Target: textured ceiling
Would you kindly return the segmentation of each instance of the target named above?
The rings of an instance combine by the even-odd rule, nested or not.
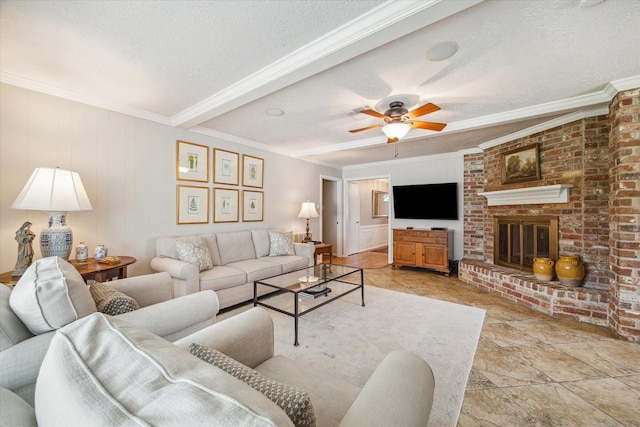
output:
[[[432,101],[442,109],[419,119],[449,123],[442,133],[414,129],[398,146],[397,159],[471,149],[522,130],[568,114],[588,115],[602,111],[615,91],[640,86],[640,1],[610,0],[585,9],[578,0],[338,1],[67,1],[1,1],[0,6],[0,81],[17,85],[316,162],[337,166],[392,160],[397,154],[379,129],[353,134],[347,130],[377,124],[381,121],[361,114],[351,118],[345,113],[366,106],[375,108],[394,99],[407,99],[413,107]],[[442,62],[428,61],[427,50],[442,41],[454,41],[460,46],[456,55]],[[271,107],[285,112],[275,117],[264,112]]]

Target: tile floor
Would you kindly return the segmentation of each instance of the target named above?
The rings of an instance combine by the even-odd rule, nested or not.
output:
[[[370,285],[478,307],[486,310],[485,322],[469,379],[458,426],[640,426],[640,344],[632,344],[614,339],[606,328],[556,319],[519,306],[460,281],[455,277],[447,278],[440,274],[408,268],[395,269],[388,266],[381,268],[366,268],[365,281]]]

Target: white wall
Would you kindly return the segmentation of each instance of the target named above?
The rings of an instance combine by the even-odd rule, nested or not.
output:
[[[37,234],[48,225],[46,212],[10,209],[11,205],[35,168],[43,166],[75,170],[80,174],[93,206],[94,211],[70,213],[66,222],[74,231],[74,245],[83,240],[91,250],[98,244],[108,245],[110,255],[131,255],[139,260],[129,269],[132,276],[150,272],[149,261],[155,255],[155,240],[162,236],[257,228],[276,228],[304,233],[305,221],[296,217],[302,200],[319,201],[320,175],[340,177],[340,171],[250,147],[231,143],[214,138],[8,85],[2,84],[0,88],[0,272],[13,271],[17,256],[16,230],[27,220],[33,223],[32,230]],[[175,180],[176,139],[224,149],[263,158],[265,162],[264,187],[264,222],[213,224],[211,203],[209,225],[176,225],[176,185],[193,183]],[[38,237],[34,242],[35,258],[41,258]],[[314,221],[311,232],[319,235],[319,221]],[[194,184],[214,188],[210,171],[210,183]],[[209,162],[211,167],[213,153],[210,149]],[[239,189],[242,197],[242,186],[226,186]]]
[[[346,167],[343,172],[344,182],[380,176],[390,176],[389,189],[392,196],[391,188],[395,185],[423,184],[453,182],[458,182],[458,213],[459,220],[455,221],[433,220],[418,220],[396,219],[393,214],[393,199],[390,208],[390,224],[392,229],[409,227],[420,228],[443,227],[454,230],[454,258],[458,260],[463,257],[463,215],[464,159],[462,153],[451,153],[443,155],[437,155],[405,160],[396,160],[365,165]]]

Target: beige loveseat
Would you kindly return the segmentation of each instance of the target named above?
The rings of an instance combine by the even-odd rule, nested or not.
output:
[[[36,261],[30,268],[34,270],[44,264],[48,264],[48,271],[33,271],[42,290],[33,292],[42,301],[34,301],[33,307],[26,312],[29,317],[34,318],[34,312],[43,311],[44,315],[37,313],[41,318],[46,318],[50,331],[33,333],[10,306],[11,295],[20,286],[32,290],[37,287],[24,276],[14,289],[0,283],[0,387],[14,391],[28,403],[33,404],[36,378],[50,343],[55,335],[56,323],[66,323],[61,313],[65,311],[74,319],[96,311],[96,306],[80,308],[77,301],[87,301],[87,296],[94,303],[82,278],[69,263],[56,257]],[[171,341],[184,337],[214,323],[218,308],[218,301],[214,292],[210,291],[176,298],[173,291],[172,280],[168,273],[159,273],[108,282],[110,286],[133,298],[141,308],[116,316]],[[76,273],[71,277],[53,276],[50,268],[56,268],[58,273]],[[79,296],[77,291],[82,291],[86,295]]]
[[[268,313],[260,308],[254,308],[199,331],[172,344],[150,333],[119,319],[93,314],[60,330],[54,339],[40,371],[36,388],[35,413],[40,427],[78,425],[105,426],[151,425],[160,426],[291,426],[295,424],[309,426],[426,427],[433,399],[434,381],[432,371],[426,362],[409,351],[391,352],[372,374],[362,389],[324,372],[318,372],[304,362],[274,355],[273,323]],[[230,368],[227,362],[213,366],[186,350],[193,342],[220,350],[231,365],[238,365],[242,372]],[[22,425],[35,425],[34,409],[5,394],[2,405],[11,400],[13,421]]]
[[[314,264],[315,245],[291,242],[292,233],[279,233],[269,230],[250,230],[246,231],[212,233],[199,235],[166,237],[157,240],[156,255],[151,261],[151,269],[156,272],[168,272],[174,280],[176,287],[186,294],[207,290],[214,290],[219,298],[220,308],[225,308],[253,299],[253,285],[254,281],[308,267]],[[201,244],[211,264],[204,268],[192,260],[181,260],[178,245],[192,243],[198,248]],[[290,243],[290,254],[282,255],[283,250],[276,250],[275,239],[286,235]],[[263,293],[270,291],[265,288],[259,291]]]

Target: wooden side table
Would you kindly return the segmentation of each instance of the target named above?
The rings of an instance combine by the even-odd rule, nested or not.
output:
[[[104,282],[116,277],[120,279],[127,277],[127,266],[136,262],[136,258],[127,256],[119,256],[119,263],[107,263],[99,262],[93,258],[89,258],[84,263],[76,260],[68,260],[73,265],[74,265],[85,281],[92,280],[99,282]]]
[[[111,264],[99,262],[93,258],[89,258],[86,262],[82,262],[75,260],[69,260],[70,263],[75,266],[78,271],[85,281],[92,280],[99,282],[104,282],[113,278],[127,278],[127,266],[136,262],[135,257],[121,256],[119,262]],[[20,276],[12,276],[12,272],[0,273],[0,283],[15,284],[20,278]]]
[[[329,261],[329,265],[332,265],[332,249],[333,245],[332,244],[328,244],[322,243],[323,244],[319,244],[315,245],[314,264],[315,265],[317,265],[317,259],[318,255],[327,254],[329,254],[330,259]]]

